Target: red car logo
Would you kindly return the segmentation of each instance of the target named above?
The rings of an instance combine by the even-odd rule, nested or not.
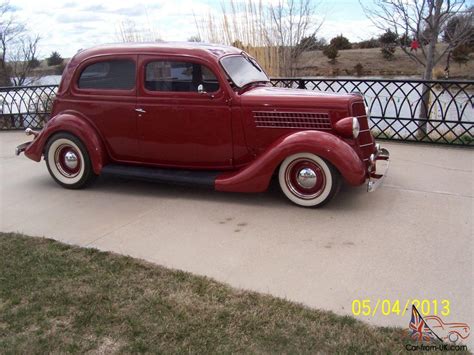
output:
[[[443,341],[448,340],[454,343],[461,339],[466,339],[470,334],[470,327],[465,323],[447,323],[437,316],[425,316],[424,319],[426,323],[432,331],[436,333]]]

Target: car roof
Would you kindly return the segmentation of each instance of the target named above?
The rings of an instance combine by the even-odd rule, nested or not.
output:
[[[87,59],[97,57],[109,55],[137,55],[141,54],[146,55],[162,54],[169,55],[186,55],[201,58],[210,62],[216,62],[222,57],[231,54],[240,54],[242,50],[231,46],[194,42],[153,42],[149,43],[125,43],[105,44],[82,50],[72,57],[63,73],[60,85],[59,84],[58,95],[62,94],[68,88],[71,83],[72,77],[80,64]]]
[[[215,60],[229,54],[238,54],[242,52],[242,50],[231,46],[194,42],[152,42],[150,43],[128,43],[108,44],[102,45],[79,51],[74,57],[75,60],[80,61],[92,57],[102,55],[135,54],[179,54],[192,55],[208,59]]]

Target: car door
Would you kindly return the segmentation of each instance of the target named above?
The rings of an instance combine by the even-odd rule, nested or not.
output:
[[[137,55],[115,55],[95,57],[81,64],[77,71],[77,76],[74,80],[73,89],[74,93],[70,107],[75,111],[79,112],[97,128],[103,138],[111,157],[118,161],[140,161],[137,127],[136,98],[137,84],[136,79]]]
[[[139,87],[137,102],[140,150],[145,162],[174,167],[218,169],[232,167],[232,148],[231,115],[228,94],[222,84],[222,78],[197,58],[174,56],[162,56],[144,55],[139,57]]]

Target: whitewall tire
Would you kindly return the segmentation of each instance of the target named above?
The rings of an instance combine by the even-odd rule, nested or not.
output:
[[[87,150],[82,142],[76,137],[67,133],[59,133],[49,139],[44,155],[49,173],[57,183],[64,187],[74,189],[82,188],[92,181],[95,177]]]
[[[279,184],[282,191],[289,200],[298,205],[306,207],[310,207],[321,206],[330,201],[338,192],[340,185],[340,177],[338,171],[328,162],[322,158],[312,153],[299,153],[290,156],[285,159],[280,166],[279,171]]]

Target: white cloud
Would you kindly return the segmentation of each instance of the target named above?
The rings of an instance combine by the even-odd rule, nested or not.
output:
[[[122,21],[130,20],[144,28],[150,29],[154,36],[171,41],[183,41],[192,36],[197,34],[196,22],[207,17],[209,13],[221,14],[221,0],[140,0],[136,2],[120,2],[116,0],[103,0],[99,3],[95,0],[70,0],[66,3],[50,0],[39,1],[25,0],[15,0],[15,15],[27,23],[29,29],[42,37],[40,44],[42,57],[48,56],[53,50],[58,51],[65,57],[73,56],[79,49],[105,43],[117,42],[118,38],[117,34],[119,25]],[[326,21],[319,34],[329,39],[341,33],[353,40],[370,37],[370,23],[364,19],[358,18],[346,18],[352,16],[350,11],[346,17],[336,14]],[[261,0],[265,3],[275,2],[280,0]],[[357,5],[357,0],[347,0],[351,2]]]
[[[341,34],[348,38],[352,42],[356,42],[364,40],[374,36],[375,38],[380,31],[367,19],[348,19],[343,21],[327,20],[324,23],[319,33],[318,32],[318,37],[325,37],[328,41],[332,38]]]

